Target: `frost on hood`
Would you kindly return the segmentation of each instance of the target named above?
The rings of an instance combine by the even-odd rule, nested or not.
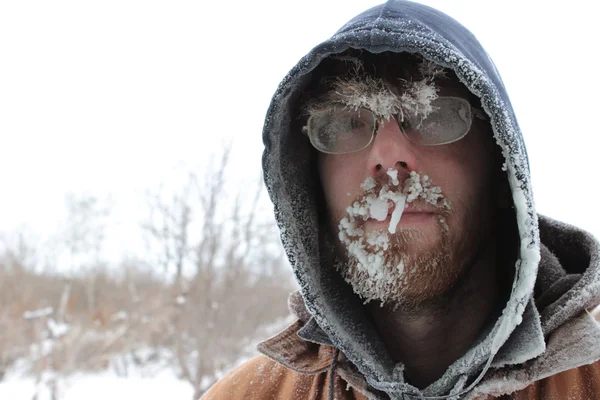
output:
[[[337,267],[359,295],[369,301],[375,299],[381,300],[382,304],[391,298],[390,286],[397,286],[403,279],[405,265],[414,261],[404,254],[396,254],[399,247],[391,249],[398,227],[402,214],[408,205],[418,200],[440,211],[438,217],[441,230],[448,231],[444,216],[451,211],[450,201],[445,199],[439,186],[433,186],[430,179],[427,175],[422,176],[413,170],[400,186],[397,170],[389,169],[383,182],[377,182],[375,178],[369,177],[360,185],[365,194],[360,196],[346,210],[347,215],[341,219],[338,226],[340,242],[345,246],[349,257],[347,264],[337,263]],[[386,230],[376,230],[365,233],[364,224],[370,219],[384,221],[390,218]],[[402,237],[415,237],[417,233],[407,230],[403,232],[397,232]]]

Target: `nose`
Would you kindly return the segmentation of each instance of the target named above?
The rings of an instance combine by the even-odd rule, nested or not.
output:
[[[414,145],[406,136],[402,131],[396,118],[395,116],[389,120],[385,119],[379,123],[376,135],[369,149],[368,162],[369,176],[376,176],[385,173],[390,168],[395,169],[402,173],[407,174],[413,171],[418,171],[419,169],[417,158],[415,151]]]

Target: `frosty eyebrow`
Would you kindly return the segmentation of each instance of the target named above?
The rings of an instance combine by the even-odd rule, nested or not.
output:
[[[418,81],[402,80],[401,90],[398,89],[398,85],[394,85],[382,79],[369,76],[360,76],[351,78],[337,78],[334,82],[331,89],[321,96],[306,105],[304,109],[305,113],[310,116],[326,112],[336,106],[343,105],[354,109],[367,108],[379,117],[388,120],[393,116],[400,115],[402,121],[405,113],[411,113],[425,118],[432,110],[431,102],[437,98],[438,89],[433,80],[428,77]]]

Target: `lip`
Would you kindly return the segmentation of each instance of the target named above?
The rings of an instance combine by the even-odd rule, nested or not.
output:
[[[434,210],[425,208],[421,208],[412,206],[409,206],[404,209],[402,215],[409,214],[434,214],[435,212]],[[391,205],[388,211],[388,218],[389,218],[395,209],[395,205]]]
[[[431,211],[421,209],[413,208],[408,208],[404,210],[399,222],[399,225],[409,225],[422,223],[427,221],[436,214]],[[381,221],[372,218],[366,221],[368,223],[373,226],[380,227],[387,227],[391,220],[391,215],[393,211],[393,208],[390,208],[388,215],[385,220]]]
[[[409,206],[407,207],[406,207],[403,213],[403,214],[408,213],[422,213],[431,214],[435,213],[435,210],[434,209],[422,207]]]
[[[411,212],[406,212],[402,214],[399,224],[402,225],[410,224],[414,224],[428,221],[435,213],[429,212],[425,212],[413,211]]]

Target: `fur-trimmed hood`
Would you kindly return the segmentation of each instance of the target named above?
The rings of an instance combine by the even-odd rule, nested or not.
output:
[[[354,364],[374,391],[383,392],[393,399],[411,398],[406,396],[450,396],[475,390],[489,381],[488,377],[504,368],[535,364],[545,352],[549,335],[563,325],[584,318],[581,327],[587,334],[600,339],[600,330],[591,317],[580,317],[582,312],[600,302],[600,272],[598,243],[589,234],[547,218],[538,219],[532,194],[527,154],[521,132],[502,81],[492,61],[473,35],[456,21],[437,10],[412,2],[395,0],[370,9],[351,20],[330,39],[317,46],[298,63],[283,80],[274,96],[266,118],[263,134],[264,145],[263,164],[265,182],[274,206],[283,244],[300,286],[303,299],[310,318],[298,334],[308,340],[335,346]],[[295,120],[297,102],[303,90],[314,77],[313,72],[323,59],[350,49],[361,49],[374,53],[386,51],[418,53],[425,59],[452,70],[463,84],[478,98],[489,117],[495,138],[504,156],[508,182],[511,189],[520,241],[512,291],[500,317],[461,358],[452,364],[441,378],[422,391],[404,381],[402,367],[394,363],[364,313],[361,302],[331,266],[324,265],[322,248],[324,232],[319,229],[317,182],[314,177],[314,151]],[[600,350],[583,348],[579,359],[575,356],[561,365],[557,360],[534,371],[539,376],[599,360]],[[547,268],[538,276],[539,259],[558,267]]]

